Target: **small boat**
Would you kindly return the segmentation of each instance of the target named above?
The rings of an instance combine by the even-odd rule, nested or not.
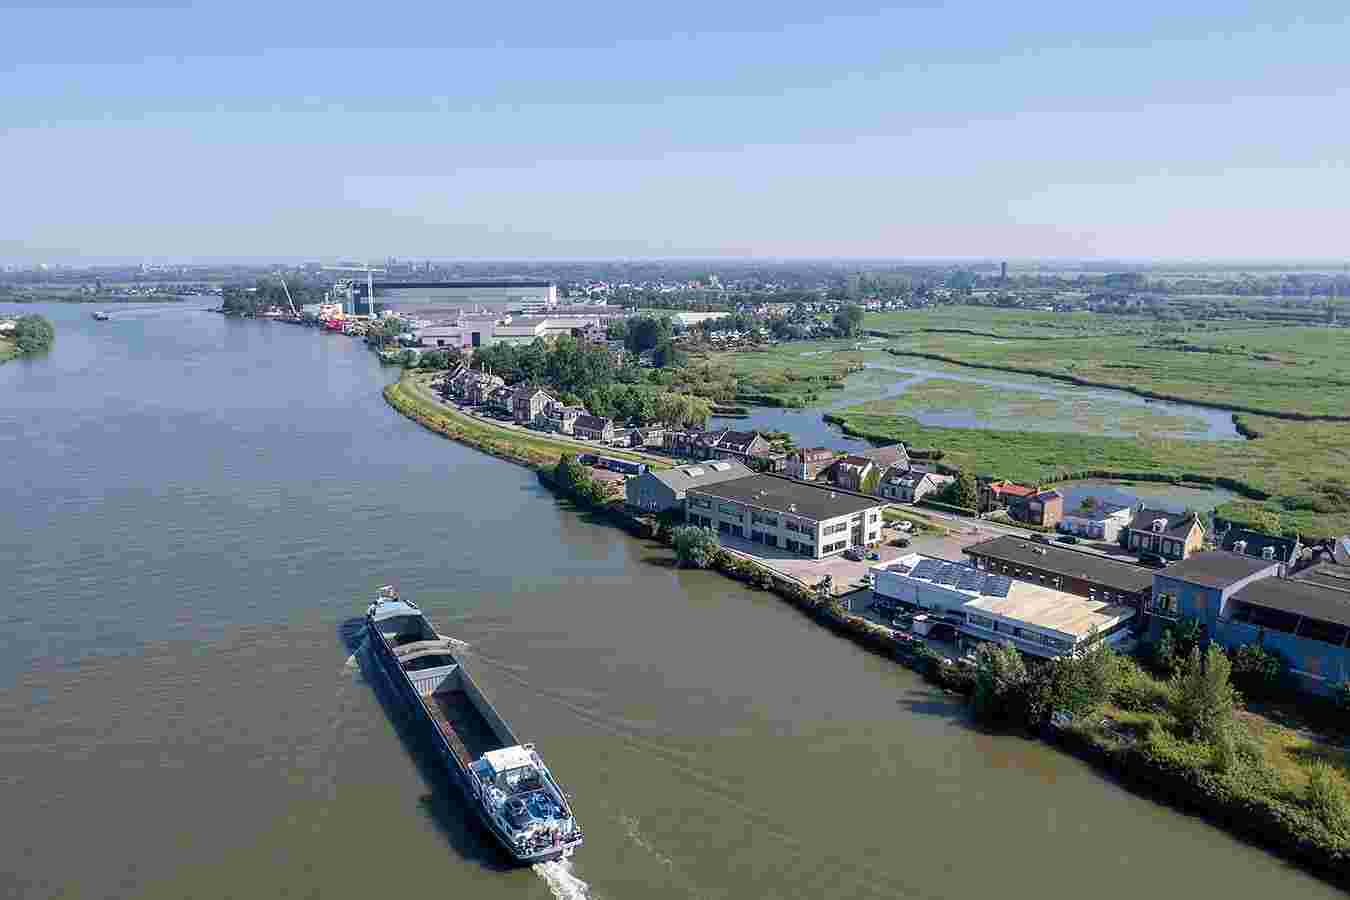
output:
[[[570,807],[570,799],[544,763],[534,744],[521,742],[455,654],[456,642],[438,634],[414,602],[401,599],[393,587],[385,587],[367,610],[366,627],[376,658],[437,748],[451,780],[458,784],[468,805],[514,861],[529,864],[567,857],[584,842],[583,834]]]
[[[112,317],[107,312],[101,311],[96,311],[92,313],[93,319],[97,321],[108,321]]]

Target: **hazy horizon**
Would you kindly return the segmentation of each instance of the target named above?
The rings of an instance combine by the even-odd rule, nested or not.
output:
[[[504,10],[421,4],[265,6],[247,2],[188,7],[154,1],[119,8],[72,3],[7,11],[14,36],[0,69],[8,217],[0,236],[0,261],[12,264],[227,263],[399,258],[471,261],[692,260],[1101,261],[1139,264],[1336,265],[1347,256],[1341,232],[1347,175],[1350,19],[1341,3],[1250,3],[1135,4],[1126,17],[1061,1],[1018,7],[980,2],[953,9],[776,3],[642,9],[614,3]]]

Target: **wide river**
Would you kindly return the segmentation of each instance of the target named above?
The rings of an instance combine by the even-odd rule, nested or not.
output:
[[[706,573],[671,570],[663,550],[576,515],[543,490],[530,473],[429,434],[387,408],[378,391],[390,377],[352,340],[272,323],[222,320],[194,305],[115,308],[112,322],[93,323],[87,306],[38,307],[58,324],[57,347],[48,357],[0,365],[0,556],[9,586],[0,651],[0,783],[6,834],[0,846],[0,894],[16,897],[550,897],[1049,897],[1135,900],[1143,892],[1253,898],[1336,897],[1333,889],[1203,823],[1127,793],[1076,761],[1035,742],[974,729],[955,702],[897,666],[831,636],[777,600]],[[420,602],[438,626],[472,645],[468,660],[520,734],[535,742],[573,793],[588,839],[569,872],[508,870],[427,758],[420,740],[351,653],[352,624],[377,586],[391,581]]]

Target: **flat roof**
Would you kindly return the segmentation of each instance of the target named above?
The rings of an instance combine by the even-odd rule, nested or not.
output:
[[[555,286],[556,282],[545,280],[501,280],[410,282],[384,281],[377,280],[373,282],[377,292],[381,289],[416,289],[425,288],[436,289],[459,288],[503,288],[522,287],[541,288]],[[364,282],[358,287],[365,287]]]
[[[1094,630],[1103,631],[1135,616],[1135,608],[1090,600],[1048,587],[1015,581],[1007,597],[982,596],[971,600],[960,606],[963,611],[983,612],[1018,622],[1070,636],[1077,640],[1089,636]]]
[[[1315,582],[1287,578],[1269,577],[1248,584],[1232,595],[1234,600],[1255,606],[1272,609],[1350,627],[1350,591],[1339,588],[1321,586]]]
[[[1222,589],[1250,576],[1279,565],[1278,561],[1250,557],[1223,551],[1204,551],[1193,554],[1189,558],[1172,564],[1156,574],[1203,586]]]
[[[1333,562],[1319,562],[1302,570],[1291,576],[1292,580],[1301,581],[1329,588],[1346,590],[1350,590],[1350,568]]]
[[[820,486],[790,478],[766,473],[728,481],[716,485],[692,487],[688,491],[819,521],[852,514],[884,505],[880,498],[828,486]]]
[[[1122,562],[1086,552],[1049,544],[1043,544],[1012,536],[1000,536],[964,548],[963,553],[980,555],[1015,564],[1030,566],[1068,577],[1078,578],[1117,590],[1135,593],[1151,588],[1153,581],[1153,571],[1129,562]]]

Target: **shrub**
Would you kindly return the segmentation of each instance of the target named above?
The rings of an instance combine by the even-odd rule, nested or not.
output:
[[[1347,803],[1345,792],[1333,768],[1323,760],[1318,760],[1308,767],[1309,776],[1305,798],[1305,802],[1310,810],[1325,827],[1334,834],[1344,836],[1350,833],[1350,807]]]
[[[1116,705],[1125,710],[1133,712],[1162,712],[1170,708],[1173,697],[1168,683],[1157,679],[1136,664],[1129,660],[1123,660],[1120,675],[1111,699]]]
[[[709,528],[690,525],[684,525],[672,530],[672,544],[681,565],[696,568],[709,568],[717,558],[720,551],[720,543],[716,532]]]
[[[1340,681],[1333,689],[1333,699],[1339,709],[1343,712],[1350,712],[1350,681]]]
[[[1191,737],[1214,744],[1221,732],[1230,726],[1238,698],[1229,681],[1231,665],[1226,654],[1216,646],[1212,646],[1203,658],[1198,648],[1193,649],[1185,666],[1172,679],[1171,688],[1174,695],[1173,710],[1183,731]]]
[[[1256,644],[1246,644],[1232,651],[1232,678],[1235,685],[1247,696],[1268,697],[1277,695],[1289,689],[1289,664],[1280,654]]]
[[[18,317],[11,335],[20,352],[25,353],[34,353],[49,349],[54,342],[55,331],[52,323],[42,315],[31,314]]]

